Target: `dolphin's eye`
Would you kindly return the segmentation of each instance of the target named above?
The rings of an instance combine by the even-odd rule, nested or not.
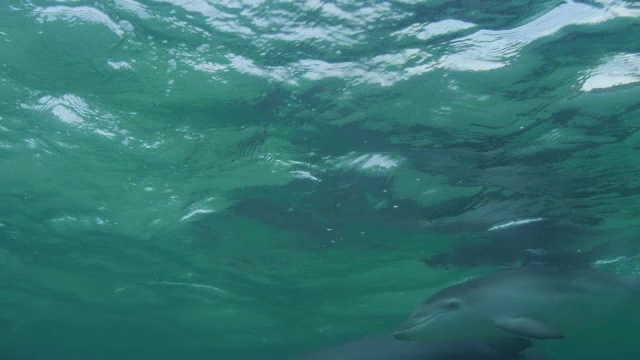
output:
[[[456,299],[450,299],[445,302],[444,307],[445,308],[448,310],[456,310],[460,308],[461,308],[462,305],[460,300]]]

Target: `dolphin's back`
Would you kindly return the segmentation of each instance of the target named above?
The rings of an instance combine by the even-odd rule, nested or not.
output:
[[[501,354],[482,342],[452,342],[444,344],[428,344],[417,342],[397,340],[388,335],[377,335],[363,338],[317,352],[299,357],[294,360],[358,360],[362,359],[373,360],[544,360],[548,359],[538,352],[532,349],[520,354],[510,355]]]

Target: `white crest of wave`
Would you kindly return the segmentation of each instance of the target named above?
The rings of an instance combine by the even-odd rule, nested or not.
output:
[[[55,21],[65,21],[74,24],[80,22],[84,22],[98,24],[106,26],[111,31],[119,37],[123,36],[124,32],[119,25],[112,21],[108,15],[97,9],[92,7],[86,6],[71,7],[67,6],[51,6],[44,8],[36,8],[34,12],[37,16],[38,21],[42,22]]]
[[[589,92],[594,90],[603,89],[640,82],[640,54],[619,54],[612,57],[599,66],[587,71],[584,77],[584,81],[580,90],[585,92]]]

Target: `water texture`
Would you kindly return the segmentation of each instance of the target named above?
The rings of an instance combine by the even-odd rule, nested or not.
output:
[[[392,331],[423,298],[448,284],[495,268],[517,266],[537,256],[584,262],[627,276],[638,272],[640,240],[640,1],[436,0],[291,1],[271,0],[4,0],[0,6],[0,354],[7,359],[283,359],[359,337]],[[539,347],[553,359],[637,358],[640,311],[624,322]]]

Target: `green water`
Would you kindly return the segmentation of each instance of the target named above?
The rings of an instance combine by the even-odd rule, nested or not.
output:
[[[365,335],[392,331],[424,297],[452,282],[498,267],[518,266],[532,249],[565,256],[597,250],[588,260],[625,276],[637,272],[640,222],[640,4],[636,1],[377,1],[293,2],[287,1],[135,0],[4,0],[0,7],[0,351],[5,359],[288,359],[301,353]],[[631,321],[591,330],[566,341],[539,344],[552,359],[636,358],[639,323]]]

